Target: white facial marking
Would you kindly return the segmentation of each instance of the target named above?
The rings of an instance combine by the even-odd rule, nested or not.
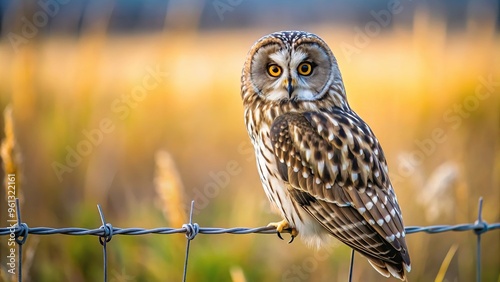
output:
[[[274,85],[273,87],[274,89],[270,91],[269,92],[266,96],[266,99],[276,101],[288,98],[288,92],[284,89],[281,87],[281,83],[277,83],[278,81],[277,82],[272,85]]]
[[[307,54],[301,51],[294,51],[293,53],[292,51],[292,56],[290,62],[290,68],[293,70],[295,70],[299,65],[301,63],[307,58]]]
[[[284,49],[270,55],[269,58],[277,64],[282,67],[288,65],[288,50]],[[284,68],[283,71],[285,71]],[[282,75],[283,77],[283,74]]]
[[[310,101],[315,100],[315,98],[317,94],[314,92],[308,89],[299,88],[295,90],[294,95],[295,96],[299,99],[298,100],[306,101]]]

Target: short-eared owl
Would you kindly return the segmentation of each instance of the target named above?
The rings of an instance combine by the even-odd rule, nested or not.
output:
[[[405,281],[405,271],[410,271],[410,259],[405,239],[405,232],[400,208],[388,175],[388,169],[382,148],[371,129],[349,106],[341,75],[335,57],[325,42],[315,34],[299,31],[283,31],[264,36],[255,43],[249,52],[243,69],[241,93],[245,110],[244,115],[247,129],[255,150],[258,170],[266,195],[281,213],[283,221],[270,224],[276,227],[278,233],[287,231],[291,233],[292,239],[300,233],[302,238],[319,246],[325,243],[327,237],[333,236],[366,257],[374,268],[384,276],[394,276]]]

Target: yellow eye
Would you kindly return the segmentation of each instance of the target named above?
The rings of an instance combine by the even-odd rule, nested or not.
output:
[[[272,64],[268,66],[267,70],[268,74],[274,77],[279,77],[281,75],[282,71],[281,67],[275,64]]]
[[[311,63],[307,62],[303,62],[298,66],[297,70],[300,75],[307,76],[311,74],[312,72],[313,67]]]

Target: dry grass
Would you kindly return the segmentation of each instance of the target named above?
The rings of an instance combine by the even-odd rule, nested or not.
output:
[[[13,118],[12,109],[11,105],[7,105],[4,110],[4,129],[5,137],[1,143],[0,148],[0,154],[2,161],[2,167],[5,174],[4,182],[6,194],[7,196],[11,195],[8,191],[13,191],[16,197],[21,198],[22,194],[20,189],[19,180],[21,175],[20,172],[20,155],[16,143],[16,139],[14,131],[14,123]],[[16,182],[15,189],[9,189],[9,178],[12,178],[9,175],[17,176]]]
[[[184,195],[184,188],[172,156],[168,152],[163,150],[158,150],[155,157],[156,163],[156,176],[155,181],[156,191],[160,199],[161,200],[157,203],[163,211],[164,215],[169,225],[173,227],[181,227],[183,224],[188,222],[184,204],[186,201]]]
[[[261,226],[279,218],[270,211],[261,187],[243,122],[239,88],[240,70],[248,49],[257,38],[272,30],[240,30],[223,32],[150,34],[121,37],[89,34],[78,39],[44,38],[24,47],[19,53],[13,54],[7,41],[0,42],[0,107],[12,102],[18,142],[24,157],[23,170],[25,174],[23,216],[30,226],[74,226],[97,227],[101,224],[94,204],[102,204],[108,222],[121,227],[157,227],[165,224],[161,209],[153,205],[159,195],[167,215],[177,214],[169,209],[195,197],[197,208],[194,220],[204,227]],[[485,197],[484,217],[488,222],[500,221],[498,206],[500,179],[500,85],[500,38],[491,28],[470,26],[462,33],[447,32],[445,27],[418,18],[415,31],[396,29],[378,36],[349,60],[342,51],[341,42],[353,43],[353,35],[350,29],[313,26],[303,28],[323,36],[337,55],[352,107],[370,124],[383,145],[407,225],[453,224],[475,221],[478,196]],[[193,281],[277,281],[290,270],[315,265],[314,270],[301,273],[310,281],[344,280],[347,275],[350,250],[343,246],[336,247],[329,257],[319,256],[299,242],[288,245],[271,236],[257,235],[235,236],[198,236],[193,243],[188,278]],[[170,236],[114,237],[109,246],[111,278],[132,277],[137,281],[179,280],[182,270],[183,240],[175,240]],[[51,236],[41,238],[30,272],[37,281],[95,281],[102,278],[101,248],[95,238]],[[413,281],[429,281],[435,278],[450,247],[458,243],[460,247],[447,268],[446,280],[474,280],[474,238],[472,233],[449,233],[438,235],[417,234],[408,237],[413,269],[409,277]],[[444,163],[454,164],[458,177],[447,188],[446,203],[452,207],[453,213],[440,213],[432,223],[422,216],[430,205],[439,205],[440,201],[421,203],[415,197],[433,187],[427,180]],[[483,276],[485,281],[498,280],[500,246],[497,231],[483,235]],[[120,100],[142,84],[149,69],[158,67],[167,74],[141,99],[128,104]],[[481,83],[479,77],[490,78],[497,83],[487,97],[462,116],[454,106],[467,103]],[[174,188],[155,188],[155,152],[165,147],[177,162],[178,179],[174,169],[157,159],[157,180],[165,173],[174,173],[167,177]],[[364,259],[356,259],[355,277],[370,281],[381,280]],[[67,165],[68,150],[76,150],[86,140],[93,145],[75,166]],[[432,138],[435,129],[441,129],[446,137],[443,142],[434,142],[429,153],[418,144]],[[106,132],[93,144],[88,132],[96,132],[105,118],[109,123]],[[54,161],[68,166],[60,182],[53,168]],[[176,207],[178,217],[168,219],[169,224],[177,225],[186,219]],[[416,164],[411,157],[423,153],[423,158]]]

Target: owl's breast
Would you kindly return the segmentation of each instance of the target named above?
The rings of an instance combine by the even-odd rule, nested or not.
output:
[[[308,242],[312,241],[316,244],[319,233],[323,238],[324,229],[319,226],[316,221],[312,219],[300,205],[294,201],[288,191],[290,184],[282,179],[278,170],[278,161],[274,153],[273,147],[270,136],[270,126],[263,124],[255,131],[250,133],[255,151],[258,172],[266,195],[272,204],[282,216],[285,219],[302,234],[302,238]]]

